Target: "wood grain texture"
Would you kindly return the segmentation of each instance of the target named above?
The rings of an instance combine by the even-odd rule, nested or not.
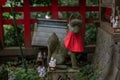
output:
[[[63,20],[55,20],[51,19],[53,20],[38,19],[37,26],[34,30],[33,36],[32,39],[32,45],[35,46],[47,46],[47,42],[49,37],[51,36],[53,32],[55,32],[57,36],[58,36],[60,41],[63,41],[67,33],[66,29],[67,31],[67,21]]]

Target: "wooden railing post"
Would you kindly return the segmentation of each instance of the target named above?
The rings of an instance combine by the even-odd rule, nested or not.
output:
[[[57,19],[58,17],[58,0],[52,0],[52,17],[53,19]]]
[[[85,36],[86,24],[86,0],[79,0],[79,8],[80,6],[79,11],[82,17],[83,22],[83,26],[81,30],[83,31],[81,32],[83,37]]]
[[[24,43],[26,48],[30,48],[31,46],[31,28],[30,15],[30,0],[24,0],[24,8],[23,6],[24,10]]]
[[[3,34],[4,36],[3,24],[2,11],[2,6],[0,6],[0,43],[2,44],[0,44],[3,48],[4,46],[4,40],[3,37],[4,39]]]

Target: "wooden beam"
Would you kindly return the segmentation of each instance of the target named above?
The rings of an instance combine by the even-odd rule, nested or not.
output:
[[[39,7],[29,7],[31,8],[31,12],[51,12],[52,10],[51,6],[41,7],[43,6]]]
[[[31,19],[31,24],[33,24],[37,22],[37,19]]]
[[[83,38],[85,37],[86,25],[86,0],[79,0],[79,11],[82,17],[83,23],[82,22],[83,25],[81,29],[81,33]]]
[[[23,7],[14,7],[13,11],[14,10],[16,12],[23,12]],[[2,7],[4,13],[5,12],[11,12],[11,11],[10,7]]]
[[[86,10],[87,11],[99,11],[99,7],[95,6],[97,7],[89,7],[91,6],[88,7],[87,5]]]
[[[19,47],[10,47],[8,48],[4,48],[0,53],[0,57],[5,57],[3,58],[8,57],[16,57],[21,56],[20,53]],[[37,54],[40,50],[38,49],[29,48],[29,49],[21,47],[23,48],[23,52],[25,53],[24,56],[28,56],[32,55],[30,56],[36,55],[36,52]],[[89,54],[90,53],[94,53],[95,51],[96,45],[87,45],[83,48],[85,48],[85,52]],[[41,51],[43,50],[45,51],[48,49],[45,47],[41,47]]]
[[[36,7],[30,7],[31,12],[51,12],[53,10],[51,6],[47,6],[43,7],[42,6],[38,6]],[[58,6],[58,10],[61,11],[78,11],[79,10],[79,6],[73,6],[75,7],[69,6]],[[88,6],[86,7],[86,11],[99,11],[99,7],[97,6],[94,7]],[[23,12],[23,9],[25,8],[21,7],[15,7],[14,10],[16,12]],[[11,12],[10,7],[2,7],[4,13],[5,12]]]
[[[51,11],[51,6],[49,7],[50,6],[44,7],[38,6],[40,7],[30,7],[31,12],[46,12]],[[23,12],[24,11],[24,7],[15,7],[14,10],[16,12]],[[3,8],[3,12],[11,12],[10,7],[1,7]]]
[[[88,18],[90,19],[86,19],[86,23],[99,23],[101,21],[99,19],[95,19],[91,18],[92,19]]]
[[[3,20],[3,24],[12,25],[13,25],[13,20]],[[23,19],[19,19],[15,21],[17,22],[15,23],[20,24],[24,24],[24,20]],[[31,24],[33,24],[37,22],[37,19],[30,19]]]
[[[68,6],[61,6],[60,8],[59,6],[59,11],[67,11],[65,12],[72,11],[79,11],[79,6],[74,7],[70,6],[72,7]]]
[[[3,24],[12,25],[13,25],[13,20],[3,20]],[[19,24],[23,24],[25,22],[21,19],[15,21],[17,22],[15,23]]]
[[[8,48],[3,48],[5,49],[1,50],[0,55],[0,57],[14,57],[21,56],[20,53],[21,53],[19,49],[19,47],[6,47]],[[27,49],[29,48],[22,47],[24,54],[25,52],[24,56],[29,56],[36,55],[36,54],[39,50],[40,49],[35,49],[31,48]]]

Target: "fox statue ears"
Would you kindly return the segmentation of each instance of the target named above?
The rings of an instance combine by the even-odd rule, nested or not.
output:
[[[72,14],[71,15],[68,20],[68,22],[69,24],[72,19],[77,19],[82,20],[82,16],[80,14],[76,16]]]

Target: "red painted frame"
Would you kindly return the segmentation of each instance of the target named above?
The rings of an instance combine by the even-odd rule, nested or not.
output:
[[[0,38],[1,44],[4,48],[4,46],[3,42],[4,44],[3,40],[4,42],[3,36],[4,32],[3,31],[3,26],[2,13],[2,7],[0,5]]]
[[[23,10],[24,12],[24,21],[23,19],[24,23],[23,21],[24,25],[24,41],[25,45],[24,43],[25,47],[31,47],[31,28],[30,15],[30,1],[28,0],[24,0]]]
[[[40,7],[31,7],[30,4],[29,0],[24,0],[24,4],[23,7],[15,7],[14,10],[16,12],[23,12],[24,14],[24,19],[20,19],[16,21],[18,25],[19,24],[24,24],[24,43],[26,48],[30,48],[31,46],[31,24],[33,24],[38,20],[34,19],[31,19],[30,16],[30,12],[48,12],[48,11],[52,12],[52,18],[54,19],[58,19],[58,12],[61,11],[66,11],[66,12],[70,11],[74,12],[76,11],[80,12],[83,18],[83,27],[82,32],[84,37],[86,27],[84,26],[86,26],[86,22],[88,22],[89,20],[87,21],[86,16],[86,12],[89,11],[99,11],[99,7],[89,7],[91,6],[87,7],[89,6],[86,7],[86,0],[79,0],[80,6],[76,6],[72,7],[68,6],[58,6],[58,0],[52,0],[52,6]],[[4,34],[3,27],[4,24],[13,24],[13,20],[3,20],[2,15],[2,13],[6,12],[10,12],[11,11],[9,7],[4,7],[0,6],[0,40],[2,43],[2,44],[4,48],[3,41],[4,41],[3,34]],[[92,20],[90,21],[91,23],[92,21]]]

